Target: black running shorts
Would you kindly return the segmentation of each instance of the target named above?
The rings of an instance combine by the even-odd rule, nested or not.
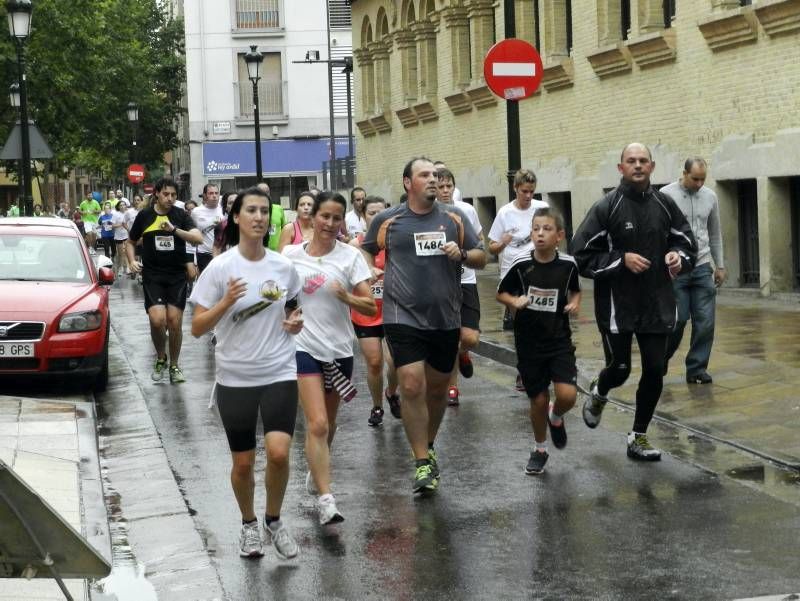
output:
[[[356,337],[360,339],[363,338],[377,338],[384,339],[384,334],[383,325],[365,326],[357,324],[353,321],[353,326]]]
[[[444,373],[450,373],[453,369],[458,352],[460,336],[460,329],[446,330],[422,330],[410,326],[398,324],[383,324],[387,345],[392,356],[396,368],[420,361],[424,361],[437,371]]]
[[[256,436],[258,415],[260,410],[264,434],[275,431],[288,433],[292,437],[295,428],[298,400],[297,382],[293,380],[252,387],[229,387],[217,383],[217,403],[221,419],[228,439],[230,450],[234,452],[249,451],[256,448]]]
[[[145,308],[147,312],[151,306],[158,305],[170,305],[180,309],[184,310],[187,298],[187,281],[186,272],[183,271],[179,273],[166,275],[162,274],[154,275],[149,275],[145,272],[142,279],[143,284]]]
[[[529,398],[533,398],[548,388],[551,382],[577,385],[577,373],[575,351],[574,347],[570,346],[561,351],[550,354],[520,359],[517,366],[525,391]]]
[[[461,317],[461,327],[467,328],[478,331],[480,330],[480,305],[477,284],[461,284],[462,296],[462,303],[460,315]]]

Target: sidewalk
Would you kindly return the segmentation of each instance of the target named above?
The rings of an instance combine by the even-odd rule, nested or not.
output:
[[[71,400],[41,400],[10,396],[0,396],[0,458],[110,562],[111,551],[101,483],[96,442],[94,408],[90,402]],[[24,579],[0,579],[0,600],[6,601],[26,599],[47,600],[64,600],[63,595],[54,580],[47,578],[37,578],[29,581]],[[86,580],[70,579],[64,581],[74,599],[88,599],[88,586]]]
[[[718,296],[716,334],[709,370],[714,379],[712,386],[687,385],[682,361],[688,349],[690,326],[686,330],[682,345],[671,362],[656,415],[680,427],[698,432],[710,438],[750,452],[784,466],[800,469],[800,394],[797,384],[800,380],[800,304],[785,298],[778,300],[762,299],[737,290],[722,290]],[[481,345],[477,352],[508,365],[515,365],[513,333],[501,330],[503,307],[495,299],[499,265],[492,263],[479,273],[478,284],[481,303]],[[580,314],[572,324],[579,370],[579,385],[585,389],[604,364],[603,352],[594,317],[593,294],[590,281],[582,280],[584,288]],[[625,385],[612,391],[612,400],[633,407],[639,373],[639,357],[634,348],[631,376]]]

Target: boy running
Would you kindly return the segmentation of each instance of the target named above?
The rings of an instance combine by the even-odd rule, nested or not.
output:
[[[501,281],[496,298],[514,314],[513,324],[519,372],[526,392],[530,400],[530,417],[534,433],[535,449],[532,453],[524,473],[531,475],[541,474],[548,459],[547,446],[547,430],[549,426],[553,445],[560,450],[567,445],[567,437],[563,417],[575,404],[577,393],[577,369],[568,316],[577,313],[581,297],[577,264],[571,256],[559,253],[556,248],[565,235],[564,218],[552,208],[539,208],[534,212],[531,234],[534,245],[533,252],[516,260]],[[548,403],[548,388],[551,380],[554,384],[555,402]]]

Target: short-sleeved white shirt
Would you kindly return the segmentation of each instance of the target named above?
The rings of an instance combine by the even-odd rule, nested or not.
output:
[[[352,210],[345,214],[345,222],[347,230],[349,236],[352,237],[365,233],[366,229],[366,222],[363,216],[358,215]]]
[[[123,223],[129,231],[133,224],[138,213],[138,210],[130,206],[124,213],[124,218]]]
[[[300,281],[292,263],[274,251],[265,248],[266,255],[259,261],[251,261],[244,258],[235,246],[211,261],[194,286],[190,302],[210,309],[224,297],[230,278],[242,278],[247,284],[247,292],[223,316],[214,328],[217,341],[215,348],[216,381],[224,386],[239,387],[259,386],[296,379],[295,338],[283,329],[286,301],[297,297],[300,289]],[[286,292],[283,298],[250,317],[234,323],[234,315],[264,300],[260,290],[271,283]]]
[[[482,227],[477,212],[471,204],[455,199],[453,204],[463,212],[467,217],[477,237],[480,237],[482,231]],[[461,284],[477,284],[477,279],[475,270],[464,265],[462,267]]]
[[[219,225],[223,218],[222,210],[220,206],[211,209],[201,204],[192,211],[191,216],[200,232],[203,236],[203,242],[196,247],[198,252],[206,254],[212,254],[214,242],[215,228]]]
[[[115,210],[112,213],[112,218],[111,222],[113,226],[119,225],[121,227],[114,227],[114,237],[115,241],[120,242],[124,241],[128,239],[128,231],[123,227],[125,219],[125,214],[119,211]]]
[[[303,312],[304,327],[296,338],[297,349],[306,352],[319,361],[330,362],[337,358],[349,357],[353,355],[354,332],[350,317],[349,307],[335,296],[330,290],[330,283],[337,279],[349,293],[358,283],[370,279],[371,273],[364,258],[358,249],[338,241],[333,250],[325,256],[319,257],[309,256],[305,249],[307,243],[286,246],[282,252],[294,265],[300,278],[301,290],[298,299]]]
[[[531,238],[531,230],[533,214],[538,208],[545,208],[549,206],[546,202],[534,199],[526,210],[519,210],[512,201],[500,208],[491,227],[488,237],[493,242],[499,243],[504,233],[509,232],[513,235],[512,241],[500,252],[500,280],[503,278],[517,258],[532,251],[533,245]]]

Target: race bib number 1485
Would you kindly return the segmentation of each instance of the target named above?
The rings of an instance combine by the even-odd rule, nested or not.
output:
[[[557,312],[558,298],[558,289],[540,289],[530,285],[528,291],[528,296],[530,300],[529,304],[527,308],[535,311],[552,312]]]

